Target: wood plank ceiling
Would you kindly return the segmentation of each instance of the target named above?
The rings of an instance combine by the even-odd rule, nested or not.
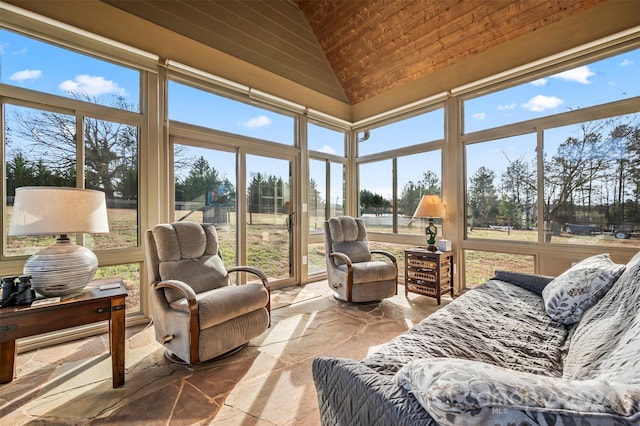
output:
[[[601,2],[601,0],[433,0],[375,0],[361,1],[339,0],[297,0],[348,98],[352,104],[366,100],[380,93],[447,67],[526,33],[534,31]]]
[[[106,3],[173,31],[282,76],[333,98],[353,105],[480,54],[487,50],[587,9],[607,0],[266,0],[101,0]]]

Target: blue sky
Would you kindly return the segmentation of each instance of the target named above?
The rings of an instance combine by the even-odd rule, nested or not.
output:
[[[632,51],[540,79],[536,81],[466,101],[464,118],[466,125],[465,132],[470,132],[640,95],[640,49]],[[7,84],[63,96],[71,90],[102,98],[107,105],[113,95],[122,96],[132,104],[139,105],[139,75],[137,71],[39,42],[5,30],[0,30],[0,82]],[[170,83],[170,118],[252,137],[276,141],[289,145],[293,143],[293,119],[288,116],[202,92],[176,83]],[[403,122],[372,130],[370,139],[362,144],[362,153],[391,149],[398,144],[402,146],[441,139],[444,135],[443,114],[441,109]],[[508,163],[507,158],[536,158],[531,142],[535,143],[535,136],[527,135],[520,137],[497,141],[483,147],[469,147],[468,170],[470,176],[483,164],[500,172]],[[340,154],[341,135],[312,125],[309,131],[311,149]],[[390,184],[387,173],[376,173],[375,167],[368,167],[373,171],[363,178],[367,187],[385,195],[390,194]],[[403,163],[402,176],[418,181],[426,170],[424,158],[412,165]],[[222,162],[215,167],[226,173],[233,173],[233,164]],[[263,162],[260,166],[280,168],[283,163]]]
[[[465,102],[465,121],[467,133],[501,125],[568,111],[631,97],[640,96],[640,49],[610,58],[578,67],[524,84]]]

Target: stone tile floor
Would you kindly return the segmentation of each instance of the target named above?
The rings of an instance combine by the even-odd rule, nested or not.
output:
[[[0,424],[5,425],[249,425],[319,425],[318,405],[311,372],[311,363],[315,356],[331,356],[360,359],[393,337],[405,331],[438,308],[435,299],[414,294],[404,297],[404,286],[399,286],[398,295],[379,304],[351,305],[334,300],[325,280],[315,283],[272,291],[272,327],[242,350],[227,358],[191,367],[169,363],[164,357],[164,350],[154,339],[152,326],[130,328],[127,333],[125,386],[117,389],[111,387],[111,363],[108,351],[108,335],[97,336],[24,353],[18,355],[16,377],[10,384],[0,385]],[[452,300],[444,297],[441,307]]]

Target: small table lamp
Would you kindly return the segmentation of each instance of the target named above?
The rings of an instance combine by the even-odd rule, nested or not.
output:
[[[425,232],[427,239],[427,250],[435,252],[437,248],[435,244],[435,240],[437,233],[437,228],[433,222],[433,217],[444,217],[445,211],[438,195],[423,195],[417,208],[412,218],[428,218],[429,220],[428,224],[425,228]]]
[[[81,233],[109,233],[105,194],[99,191],[64,187],[22,187],[16,189],[12,216],[8,234],[13,236],[26,235],[60,235],[56,243],[31,256],[24,265],[24,275],[31,276],[32,289],[44,296],[51,297],[67,295],[80,292],[93,278],[97,270],[98,264],[97,257],[90,249],[71,243],[68,234]]]

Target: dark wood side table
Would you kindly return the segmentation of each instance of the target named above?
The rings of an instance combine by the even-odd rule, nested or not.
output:
[[[112,362],[112,380],[114,388],[124,385],[125,359],[125,299],[127,292],[122,280],[113,278],[92,281],[85,289],[83,293],[71,298],[61,300],[59,304],[39,307],[21,306],[0,308],[0,384],[11,382],[15,376],[16,350],[16,339],[106,320],[109,321],[109,339]],[[115,284],[119,286],[112,289],[101,290],[100,285]]]
[[[416,248],[405,249],[405,296],[408,295],[409,291],[423,295],[436,298],[439,305],[441,302],[441,295],[450,292],[452,297],[454,296],[454,288],[453,271],[454,267],[453,252],[443,252],[439,251],[433,252],[418,247]]]

